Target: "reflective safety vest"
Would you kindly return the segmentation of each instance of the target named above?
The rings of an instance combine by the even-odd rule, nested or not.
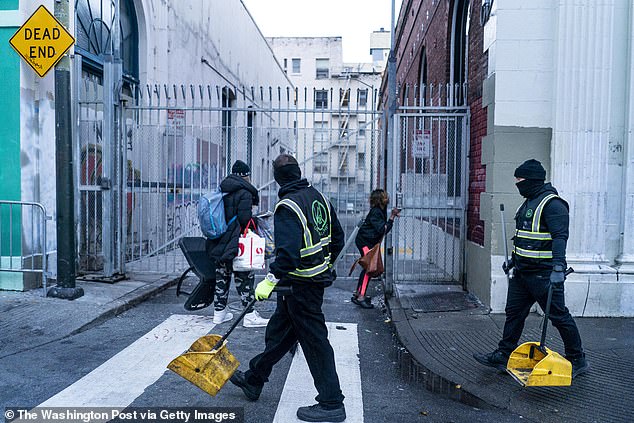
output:
[[[288,194],[276,204],[275,210],[283,206],[288,208],[296,214],[303,228],[302,248],[300,250],[300,266],[288,274],[301,279],[315,278],[320,280],[319,275],[324,275],[331,267],[330,245],[332,232],[330,203],[323,194],[311,186]]]
[[[521,205],[517,211],[515,218],[516,222],[516,229],[514,237],[514,260],[518,270],[530,270],[551,269],[553,256],[552,245],[552,236],[542,220],[542,214],[544,209],[548,202],[556,198],[566,202],[551,191],[547,191],[533,199],[527,200]]]

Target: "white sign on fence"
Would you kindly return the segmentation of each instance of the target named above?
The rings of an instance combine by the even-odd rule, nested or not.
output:
[[[414,142],[412,152],[413,157],[418,158],[427,158],[431,157],[431,131],[429,130],[416,129],[415,131]]]

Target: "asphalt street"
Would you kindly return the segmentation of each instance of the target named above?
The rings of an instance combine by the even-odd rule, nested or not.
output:
[[[0,359],[0,407],[36,407],[67,388],[71,390],[85,376],[94,374],[105,365],[109,372],[97,379],[82,391],[93,391],[98,399],[102,391],[114,392],[118,398],[132,398],[124,405],[135,407],[244,407],[246,422],[272,422],[283,406],[279,401],[291,387],[285,385],[293,357],[289,353],[276,367],[258,402],[247,401],[240,390],[228,383],[215,398],[210,396],[170,371],[158,370],[157,380],[141,388],[138,393],[130,393],[140,383],[135,375],[148,374],[154,364],[151,356],[137,362],[129,360],[124,363],[127,369],[111,366],[126,359],[125,351],[155,328],[175,316],[212,315],[211,308],[194,313],[187,312],[182,308],[183,298],[177,298],[172,288],[128,311],[99,325],[73,336]],[[392,329],[376,296],[374,303],[380,306],[370,310],[360,309],[349,302],[354,281],[339,281],[325,292],[324,309],[327,321],[352,328],[356,324],[358,348],[358,361],[362,399],[362,416],[348,414],[348,421],[381,422],[516,422],[522,417],[495,408],[477,409],[432,393],[403,377],[398,365]],[[245,328],[239,326],[229,339],[229,349],[241,363],[241,370],[247,369],[248,360],[264,348],[264,328]],[[274,301],[257,304],[263,315],[270,315],[274,307]],[[233,287],[229,305],[237,313],[240,304]],[[342,387],[351,402],[351,380],[342,380]],[[213,328],[212,333],[223,333],[230,324],[226,323]],[[23,341],[28,345],[28,337]]]

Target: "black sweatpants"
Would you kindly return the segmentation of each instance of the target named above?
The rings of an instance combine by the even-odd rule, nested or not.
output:
[[[301,285],[293,285],[293,294],[287,296],[277,295],[277,307],[267,326],[265,336],[265,350],[250,361],[249,369],[245,374],[247,382],[252,385],[261,386],[267,382],[273,367],[291,348],[298,340],[302,348],[318,394],[315,400],[327,408],[336,408],[343,403],[344,396],[341,391],[338,376],[336,371],[333,350],[327,338],[328,333],[322,308],[324,290],[323,286]]]
[[[524,327],[525,321],[533,304],[537,302],[544,311],[546,307],[550,278],[550,272],[516,272],[510,280],[505,311],[506,317],[502,339],[499,343],[499,350],[509,355],[517,346]],[[563,287],[553,289],[549,318],[555,328],[557,328],[564,343],[566,358],[570,360],[580,358],[584,356],[581,339],[576,325],[565,304],[564,291]]]

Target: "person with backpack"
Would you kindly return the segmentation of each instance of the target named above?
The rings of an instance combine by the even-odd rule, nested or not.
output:
[[[301,407],[297,410],[297,416],[301,421],[322,422],[343,422],[346,416],[342,393],[335,365],[334,353],[328,339],[328,332],[322,307],[325,288],[331,285],[336,277],[331,264],[343,248],[345,241],[345,235],[333,207],[328,199],[301,176],[299,164],[293,156],[282,154],[273,161],[274,177],[280,188],[278,193],[280,200],[275,206],[274,227],[276,247],[275,258],[265,279],[256,286],[255,296],[258,301],[269,297],[277,285],[291,287],[291,294],[277,295],[277,307],[266,329],[264,351],[252,359],[246,372],[236,371],[229,381],[241,389],[247,398],[253,401],[257,400],[275,365],[299,341],[318,392],[316,405]]]
[[[216,266],[216,278],[213,323],[219,324],[229,321],[233,318],[233,314],[227,311],[227,304],[232,273],[235,278],[236,288],[243,307],[247,307],[254,297],[254,271],[243,272],[233,271],[232,263],[238,252],[238,242],[240,235],[244,232],[252,218],[252,206],[259,205],[259,197],[257,189],[250,182],[251,171],[248,165],[241,160],[237,160],[232,167],[231,174],[220,183],[220,190],[223,194],[224,214],[227,224],[226,231],[216,239],[207,239],[206,247],[208,256],[213,260]],[[245,316],[243,322],[243,327],[265,327],[269,320],[262,318],[252,306]]]
[[[381,242],[384,236],[392,229],[394,218],[399,216],[400,211],[396,208],[392,209],[389,220],[387,217],[387,206],[389,202],[389,198],[387,192],[382,189],[374,189],[369,196],[370,210],[359,230],[355,239],[355,243],[362,257],[369,252],[377,243]],[[358,282],[357,287],[351,299],[354,304],[366,309],[373,308],[370,297],[365,295],[370,277],[362,269]]]

